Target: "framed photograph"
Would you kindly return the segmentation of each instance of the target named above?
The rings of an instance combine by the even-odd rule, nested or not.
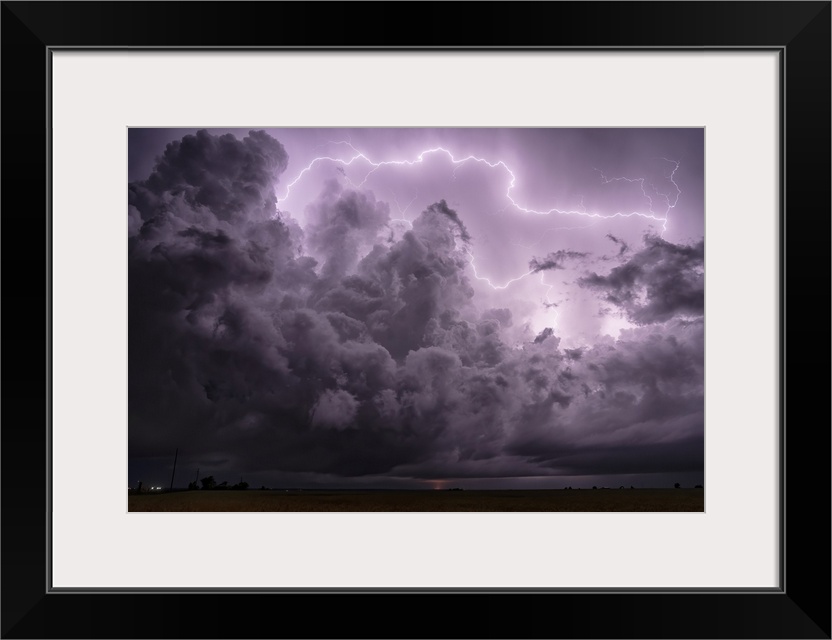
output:
[[[128,510],[132,512],[300,512],[423,513],[704,512],[704,256],[704,128],[351,128],[179,129],[129,128],[128,331]],[[544,205],[533,206],[522,190],[541,178]]]
[[[2,497],[3,527],[3,637],[339,637],[360,636],[649,637],[830,637],[829,454],[827,379],[816,377],[818,290],[829,292],[830,182],[830,2],[437,4],[275,3],[6,3],[2,7],[6,377]],[[312,623],[274,614],[302,599],[329,612]],[[368,607],[380,605],[410,622],[395,633],[372,622]],[[388,34],[369,27],[380,10],[406,25]],[[471,10],[485,26],[469,40]],[[433,615],[411,615],[427,602]]]

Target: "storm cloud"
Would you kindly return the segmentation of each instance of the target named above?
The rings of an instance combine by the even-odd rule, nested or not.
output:
[[[567,250],[560,250],[552,253],[543,258],[533,258],[529,263],[529,267],[533,273],[538,273],[543,271],[561,269],[565,268],[564,263],[568,260],[572,260],[582,258],[588,254],[575,251]]]
[[[606,300],[622,310],[630,321],[639,325],[663,322],[678,316],[701,317],[704,312],[704,240],[689,246],[673,244],[657,236],[644,236],[644,248],[604,276],[592,273],[578,280],[580,285],[603,293]],[[619,255],[623,255],[629,247],[623,244]]]
[[[278,211],[278,197],[290,159],[283,145],[266,131],[219,135],[200,130],[162,148],[148,177],[128,184],[129,305],[129,452],[132,469],[150,469],[178,447],[193,467],[233,479],[243,474],[251,483],[344,486],[363,481],[420,481],[438,478],[533,478],[702,472],[704,451],[703,242],[681,246],[647,234],[640,249],[616,239],[619,264],[603,275],[585,270],[577,285],[620,310],[633,326],[584,346],[565,346],[555,326],[535,333],[515,316],[526,308],[502,306],[481,294],[469,253],[476,240],[464,222],[477,213],[438,198],[397,230],[387,197],[342,178],[324,180],[301,212]],[[557,250],[527,263],[533,273],[562,272],[594,259],[588,251]]]

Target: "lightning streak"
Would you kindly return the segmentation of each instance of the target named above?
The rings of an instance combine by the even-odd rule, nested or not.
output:
[[[372,167],[358,184],[350,181],[356,188],[362,187],[376,170],[386,166],[406,166],[411,167],[423,163],[426,156],[434,154],[445,154],[454,165],[460,165],[470,162],[483,164],[493,169],[500,168],[506,172],[510,178],[505,195],[516,210],[525,213],[541,215],[559,214],[564,215],[579,215],[592,218],[605,219],[637,216],[666,224],[668,218],[657,215],[653,210],[653,201],[644,187],[645,178],[608,178],[598,169],[604,183],[619,181],[636,182],[640,183],[642,192],[650,204],[649,212],[631,211],[619,211],[612,214],[604,214],[575,209],[567,210],[555,207],[545,210],[539,210],[524,206],[514,199],[512,192],[515,188],[517,179],[515,173],[501,160],[494,162],[472,155],[457,159],[451,151],[442,147],[436,147],[421,151],[414,160],[390,160],[375,162],[354,147],[350,142],[342,141],[338,144],[345,144],[355,151],[355,155],[348,159],[336,158],[329,156],[316,157],[303,169],[293,181],[288,184],[284,196],[278,199],[278,204],[288,198],[293,187],[319,162],[329,161],[345,167],[350,166],[358,160],[363,160]],[[678,192],[672,207],[668,201],[668,208],[665,213],[674,206],[681,192],[672,178],[680,163],[674,161],[675,167],[670,178]]]
[[[670,194],[660,193],[653,183],[650,186],[653,192],[658,196],[664,199],[665,203],[665,210],[660,218],[652,217],[656,215],[653,209],[654,202],[652,197],[647,191],[645,187],[645,178],[637,178],[617,177],[609,178],[600,170],[596,168],[593,170],[600,174],[603,184],[608,184],[614,182],[618,182],[639,183],[644,198],[648,201],[650,215],[653,219],[662,221],[662,230],[661,237],[667,231],[668,217],[671,210],[675,208],[682,192],[675,180],[675,173],[679,168],[680,162],[667,159],[668,158],[656,158],[675,165],[668,177],[676,192],[672,202],[671,203]]]
[[[531,270],[517,277],[511,279],[502,285],[495,285],[489,278],[479,275],[475,262],[475,256],[469,251],[465,251],[469,258],[469,264],[471,265],[475,278],[480,281],[486,282],[492,289],[499,290],[503,290],[512,284],[525,278],[535,272]]]
[[[541,272],[541,276],[540,281],[542,285],[548,287],[544,295],[546,301],[550,306],[553,302],[549,299],[549,295],[554,285],[546,284],[544,278],[546,272]]]
[[[540,281],[542,285],[548,287],[544,295],[545,300],[544,305],[545,309],[550,309],[558,305],[553,304],[549,297],[550,292],[554,286],[545,282],[544,277],[546,272],[541,272],[541,276]],[[556,310],[554,313],[554,317],[551,321],[556,327],[557,325],[558,318],[559,314]]]
[[[400,216],[404,216],[410,207],[418,196],[418,192],[414,195],[403,211],[399,203],[395,192],[390,191]]]
[[[639,184],[643,195],[648,203],[648,211],[620,211],[610,214],[603,214],[596,212],[587,212],[581,199],[580,209],[560,209],[556,207],[540,210],[523,205],[516,200],[512,194],[516,186],[517,176],[503,160],[492,161],[473,155],[458,158],[449,150],[443,147],[434,147],[422,151],[413,159],[374,161],[354,147],[350,141],[333,141],[332,144],[346,145],[356,153],[347,159],[329,156],[320,156],[311,160],[286,187],[285,194],[277,199],[278,205],[289,197],[294,186],[319,163],[330,162],[346,168],[361,160],[372,167],[357,184],[347,176],[345,171],[341,171],[348,183],[354,188],[361,188],[377,170],[383,167],[411,167],[425,163],[425,157],[435,154],[445,154],[454,166],[453,175],[456,179],[456,171],[462,165],[469,162],[485,165],[493,169],[500,169],[506,173],[509,180],[505,195],[511,206],[519,212],[538,215],[576,215],[599,220],[606,219],[639,217],[661,223],[663,235],[667,228],[669,212],[675,207],[682,192],[673,178],[681,163],[663,158],[658,158],[675,166],[668,177],[676,192],[672,200],[670,195],[661,193],[651,184],[652,193],[664,199],[666,205],[663,213],[654,212],[654,201],[645,184],[645,178],[609,177],[599,170],[595,169],[601,176],[603,185],[619,181]],[[475,262],[475,257],[470,251],[466,251],[476,279],[484,282],[496,290],[501,290],[531,275],[534,271],[529,271],[509,280],[504,285],[496,285],[487,277],[479,275]],[[405,215],[396,202],[401,215]],[[402,217],[402,221],[411,222]]]

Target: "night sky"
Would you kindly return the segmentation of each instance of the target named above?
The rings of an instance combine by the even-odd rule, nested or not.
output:
[[[175,486],[209,475],[232,484],[242,478],[252,486],[322,488],[549,488],[603,486],[669,487],[704,483],[704,129],[130,129],[128,192],[128,373],[129,485],[169,485],[175,449],[179,449]]]

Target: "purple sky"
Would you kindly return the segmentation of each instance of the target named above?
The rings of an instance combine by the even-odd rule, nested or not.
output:
[[[246,130],[130,129],[129,134],[129,399],[130,483],[167,484],[173,449],[180,447],[177,486],[203,475],[271,486],[467,487],[662,486],[701,484],[704,474],[704,207],[704,131],[700,129],[288,129]]]

